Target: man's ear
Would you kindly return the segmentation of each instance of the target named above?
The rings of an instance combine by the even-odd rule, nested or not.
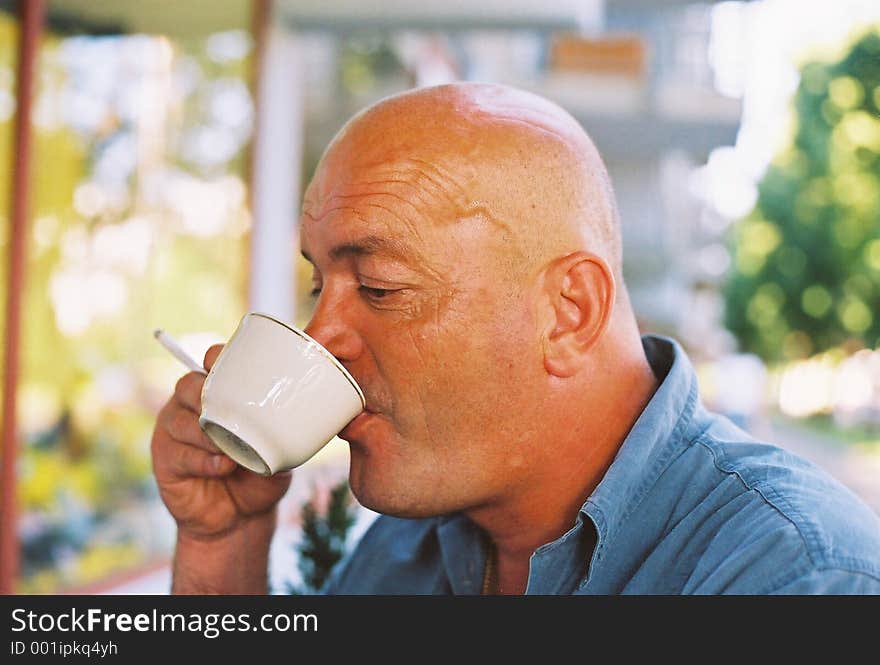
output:
[[[584,364],[584,359],[606,329],[614,306],[616,286],[612,272],[607,262],[597,255],[586,252],[576,252],[554,261],[546,268],[543,283],[544,290],[542,343],[545,369],[551,374],[562,378],[574,375]]]

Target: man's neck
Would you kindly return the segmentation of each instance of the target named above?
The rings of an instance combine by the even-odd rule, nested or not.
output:
[[[522,489],[485,506],[467,512],[468,517],[485,531],[494,545],[495,569],[501,593],[523,593],[528,580],[530,557],[538,547],[558,539],[576,525],[579,510],[601,481],[630,430],[656,390],[658,384],[648,363],[635,362],[626,372],[616,372],[612,385],[603,387],[584,400],[583,414],[575,424],[557,420],[560,426],[546,432],[545,446],[552,444],[546,458]]]

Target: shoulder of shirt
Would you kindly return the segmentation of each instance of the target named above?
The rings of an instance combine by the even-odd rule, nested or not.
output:
[[[755,568],[767,567],[766,571],[743,575],[754,583],[758,578],[766,588],[760,591],[753,588],[747,592],[764,593],[788,588],[827,589],[861,588],[867,582],[873,593],[880,592],[880,518],[855,494],[816,465],[777,446],[757,441],[724,418],[710,414],[708,424],[692,441],[691,452],[700,451],[710,460],[716,476],[714,480],[705,479],[707,492],[729,478],[735,485],[732,494],[728,493],[724,501],[737,501],[736,515],[719,526],[720,540],[728,545],[715,553],[719,566],[732,559],[741,558]]]

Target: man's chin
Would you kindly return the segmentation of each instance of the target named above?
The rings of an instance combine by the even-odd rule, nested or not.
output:
[[[384,482],[380,474],[371,474],[369,470],[358,464],[353,453],[349,477],[349,483],[352,493],[360,505],[375,512],[393,517],[414,519],[434,517],[443,514],[442,510],[413,494],[412,487],[395,487],[393,482]]]

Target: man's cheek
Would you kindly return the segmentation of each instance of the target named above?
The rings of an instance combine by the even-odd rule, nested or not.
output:
[[[396,327],[396,331],[400,332],[404,346],[398,351],[409,355],[412,361],[429,367],[436,366],[436,362],[447,360],[466,350],[469,338],[466,332],[469,328],[465,321],[449,316],[449,312],[436,312],[431,316]],[[385,344],[393,344],[389,338]]]

